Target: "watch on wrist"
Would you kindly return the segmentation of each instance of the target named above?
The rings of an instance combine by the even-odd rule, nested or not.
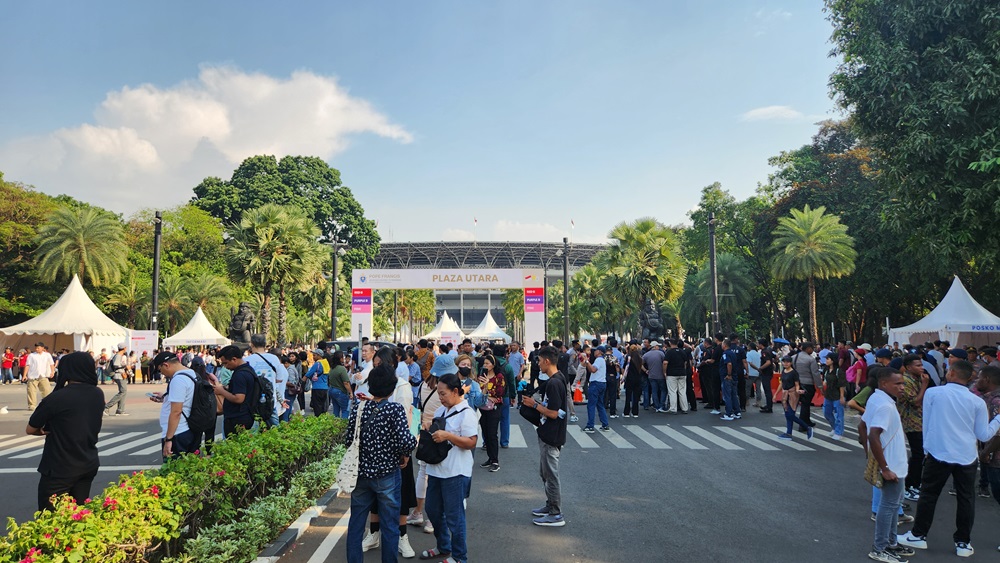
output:
[[[167,437],[169,438],[165,438],[165,442],[169,442],[173,440],[173,438],[171,437]]]

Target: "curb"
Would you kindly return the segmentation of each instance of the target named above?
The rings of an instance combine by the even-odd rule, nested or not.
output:
[[[252,563],[276,563],[292,544],[298,540],[310,527],[313,519],[321,515],[325,508],[339,494],[339,488],[334,484],[323,496],[316,500],[314,505],[308,508],[273,541],[265,545],[263,549]]]

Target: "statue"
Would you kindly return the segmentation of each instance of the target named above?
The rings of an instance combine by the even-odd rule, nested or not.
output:
[[[639,314],[639,322],[643,339],[654,340],[662,340],[664,333],[664,327],[660,316],[656,306],[652,299],[649,299]]]
[[[232,319],[228,329],[228,338],[235,344],[244,344],[249,345],[250,341],[251,331],[255,325],[256,319],[249,304],[245,302],[240,302],[238,310],[231,310],[232,315]]]

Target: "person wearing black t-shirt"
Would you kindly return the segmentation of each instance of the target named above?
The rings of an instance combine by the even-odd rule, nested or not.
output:
[[[97,446],[98,436],[102,426],[104,407],[104,394],[97,386],[97,379],[92,356],[84,352],[74,352],[60,359],[58,379],[54,391],[42,400],[29,419],[26,429],[28,435],[42,435],[46,437],[38,470],[41,475],[38,487],[38,510],[53,510],[52,495],[70,494],[77,503],[83,503],[90,495],[90,488],[100,465]]]
[[[249,429],[254,425],[254,418],[250,403],[246,400],[249,394],[253,393],[256,374],[252,367],[243,360],[243,352],[239,347],[231,345],[223,348],[218,354],[223,366],[233,372],[227,389],[216,380],[213,384],[215,395],[224,397],[223,408],[223,434],[226,438],[238,427]]]
[[[555,347],[547,346],[538,351],[537,356],[540,370],[549,376],[547,387],[547,403],[543,404],[537,402],[530,396],[523,396],[523,405],[529,408],[534,408],[541,414],[541,423],[537,429],[540,452],[540,474],[543,481],[547,504],[531,511],[536,518],[532,521],[536,525],[550,527],[564,526],[565,522],[561,509],[561,491],[559,477],[559,461],[561,448],[566,442],[567,427],[566,410],[567,389],[566,376],[557,370],[559,352]]]

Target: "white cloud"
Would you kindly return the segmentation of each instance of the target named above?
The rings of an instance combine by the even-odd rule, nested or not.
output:
[[[94,114],[94,122],[61,129],[43,135],[16,139],[0,147],[0,167],[8,178],[33,184],[47,193],[65,193],[121,212],[152,205],[172,205],[190,198],[190,190],[207,175],[227,177],[241,160],[255,154],[272,154],[279,157],[289,154],[315,155],[328,160],[346,148],[351,134],[370,133],[404,143],[412,142],[412,134],[372,107],[366,100],[351,96],[334,78],[300,70],[283,79],[223,66],[203,66],[197,79],[165,88],[147,84],[109,92]]]
[[[802,113],[789,106],[781,106],[775,105],[752,109],[741,115],[741,121],[785,120],[798,120],[807,117]]]

